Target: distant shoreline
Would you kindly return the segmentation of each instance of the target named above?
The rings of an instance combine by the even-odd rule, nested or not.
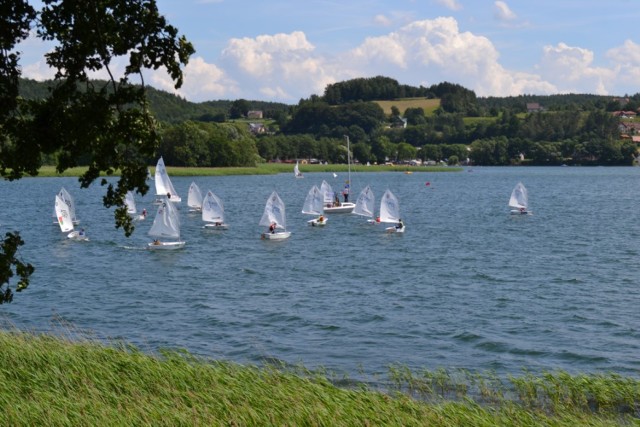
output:
[[[293,164],[285,163],[266,163],[253,167],[175,167],[167,166],[168,173],[172,176],[220,176],[243,175],[271,175],[285,173],[290,173],[293,177]],[[352,165],[351,169],[353,173],[376,172],[397,172],[401,173],[438,172],[461,172],[465,168],[457,166],[453,167],[445,166],[419,166],[397,165],[392,166],[382,165],[373,165],[369,166],[359,165]],[[300,164],[301,173],[336,172],[348,173],[348,166],[344,164]],[[86,171],[87,167],[76,167],[68,169],[61,174],[56,172],[55,166],[43,166],[36,177],[78,177]],[[149,166],[150,173],[154,173],[155,167]],[[119,176],[117,170],[112,176]],[[107,176],[105,173],[100,176]]]

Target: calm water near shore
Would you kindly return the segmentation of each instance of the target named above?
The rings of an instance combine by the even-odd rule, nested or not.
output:
[[[332,215],[326,228],[308,227],[309,216],[300,213],[308,189],[325,179],[337,190],[341,189],[347,174],[315,173],[295,180],[292,173],[273,176],[175,177],[173,183],[183,200],[181,207],[182,234],[188,245],[182,251],[159,253],[144,250],[155,211],[152,194],[137,198],[139,211],[145,206],[151,215],[128,240],[114,225],[112,212],[101,206],[102,186],[80,190],[76,178],[28,178],[14,183],[0,182],[5,201],[0,213],[0,232],[19,229],[26,242],[20,256],[37,266],[30,288],[0,308],[4,326],[37,331],[60,331],[60,322],[102,338],[122,339],[152,353],[160,348],[184,348],[198,355],[255,364],[267,358],[343,372],[353,377],[384,372],[390,363],[403,363],[414,369],[446,367],[517,374],[523,368],[534,370],[564,369],[573,372],[615,372],[637,376],[640,366],[640,202],[640,168],[517,168],[476,168],[454,173],[354,173],[352,201],[363,187],[370,184],[378,201],[388,187],[398,197],[407,229],[405,235],[388,235],[356,215]],[[210,188],[224,201],[230,229],[222,233],[203,230],[199,216],[186,212],[187,187],[193,180],[204,192]],[[67,241],[52,220],[54,196],[63,185],[75,197],[78,216],[92,241],[86,243]],[[276,189],[287,207],[287,229],[293,233],[289,241],[260,241],[258,223],[267,198]],[[512,189],[519,180],[527,187],[534,216],[509,216],[507,202]]]

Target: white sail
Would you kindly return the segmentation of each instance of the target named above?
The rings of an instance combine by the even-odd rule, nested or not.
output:
[[[513,209],[522,210],[528,210],[528,194],[526,189],[522,183],[518,182],[511,194],[508,206]]]
[[[323,180],[321,184],[320,190],[323,196],[323,201],[325,205],[332,206],[334,202],[335,197],[334,192],[331,186],[324,180]]]
[[[387,189],[381,199],[380,206],[380,221],[387,223],[398,223],[400,219],[400,210],[398,201],[394,194],[389,190]]]
[[[276,223],[276,228],[286,229],[286,224],[285,205],[275,190],[268,198],[263,214],[258,225],[269,226],[273,223]]]
[[[169,177],[162,157],[161,156],[157,163],[155,171],[155,181],[156,195],[159,197],[167,197],[169,194],[170,196],[169,200],[173,202],[181,202],[181,198],[177,193]]]
[[[68,192],[63,186],[58,194],[63,201],[67,204],[70,217],[73,224],[78,224],[79,220],[77,219],[75,207],[75,202],[73,198],[69,192]],[[57,212],[56,215],[57,217]]]
[[[137,212],[136,204],[135,202],[134,195],[131,191],[127,191],[127,192],[125,196],[125,204],[127,208],[127,212],[130,214],[136,214]]]
[[[306,214],[319,215],[323,214],[323,195],[320,189],[315,185],[310,189],[307,195],[303,204],[302,213]]]
[[[375,207],[374,205],[375,201],[375,197],[369,185],[363,189],[359,195],[354,209],[352,213],[359,215],[368,217],[373,218],[374,214]]]
[[[294,167],[294,176],[297,178],[302,178],[303,176],[299,169],[298,161],[296,161],[296,165]]]
[[[224,207],[222,202],[212,191],[208,191],[202,203],[202,219],[204,222],[219,223],[224,224]]]
[[[148,233],[151,236],[158,238],[167,238],[180,239],[180,223],[177,210],[172,203],[168,203],[167,199],[164,199],[158,207],[154,221]]]
[[[203,197],[200,189],[195,182],[191,182],[188,193],[187,203],[188,207],[194,210],[201,210],[203,203]]]
[[[56,195],[54,208],[56,213],[56,217],[59,225],[62,232],[68,232],[73,231],[74,227],[71,217],[69,208],[66,202],[58,195]]]

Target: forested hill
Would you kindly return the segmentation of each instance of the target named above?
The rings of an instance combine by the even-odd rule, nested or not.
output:
[[[198,103],[191,102],[174,94],[147,86],[147,96],[151,105],[151,109],[158,120],[171,123],[179,123],[189,120],[211,122],[223,122],[228,118],[233,105],[239,100],[215,100]],[[20,95],[27,99],[41,99],[48,96],[51,81],[40,82],[32,79],[20,79]],[[265,117],[274,117],[281,113],[287,113],[291,106],[282,103],[259,101],[241,100],[243,105],[250,110],[258,110],[263,111]],[[97,85],[106,85],[106,81],[93,81]]]

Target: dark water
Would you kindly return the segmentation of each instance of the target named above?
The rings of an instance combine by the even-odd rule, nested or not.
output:
[[[183,198],[181,213],[186,249],[163,254],[144,250],[152,217],[140,225],[130,240],[114,228],[112,214],[101,206],[102,186],[79,190],[76,179],[25,179],[14,183],[0,182],[4,203],[0,215],[0,231],[20,229],[27,243],[20,255],[38,267],[28,290],[16,296],[14,304],[0,306],[5,324],[29,330],[60,331],[60,322],[103,338],[124,339],[151,353],[159,348],[186,348],[192,353],[244,363],[258,363],[266,357],[350,374],[386,372],[388,364],[401,363],[415,369],[445,367],[518,374],[521,370],[563,369],[573,372],[610,371],[636,375],[640,366],[640,279],[639,168],[578,168],[476,168],[456,173],[358,173],[353,176],[354,194],[369,183],[378,199],[388,187],[398,196],[407,229],[405,235],[388,235],[354,215],[332,215],[326,228],[309,227],[300,211],[308,188],[326,179],[338,190],[346,175],[312,174],[297,180],[290,174],[275,176],[173,178],[174,185]],[[191,181],[223,198],[231,228],[225,233],[205,232],[198,216],[187,214],[186,191]],[[51,219],[54,196],[62,184],[75,196],[78,215],[92,240],[87,243],[66,241]],[[282,242],[261,241],[259,222],[267,196],[276,189],[286,204],[290,239]],[[533,217],[511,217],[506,206],[512,187],[521,180],[529,191]],[[137,199],[138,207],[154,212],[151,195]]]

